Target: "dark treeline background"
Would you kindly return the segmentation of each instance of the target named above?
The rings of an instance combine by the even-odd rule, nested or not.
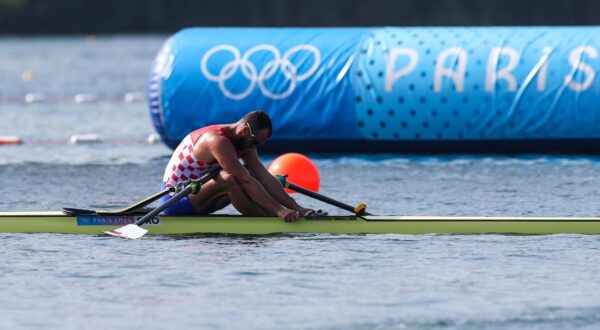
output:
[[[596,0],[209,0],[0,0],[0,34],[59,34],[132,33],[170,33],[189,26],[376,26],[459,25],[463,26],[480,25],[593,25],[600,24],[600,1]]]

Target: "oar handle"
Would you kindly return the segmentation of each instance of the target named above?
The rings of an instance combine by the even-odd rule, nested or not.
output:
[[[135,225],[140,225],[157,215],[191,193],[197,193],[202,185],[212,179],[218,175],[221,169],[219,166],[204,175],[200,178],[187,184],[185,188],[181,191],[177,193],[167,201],[142,217],[135,222]]]
[[[351,212],[357,215],[372,215],[366,212],[366,205],[362,203],[354,207],[352,206],[325,196],[302,187],[287,181],[287,175],[274,175],[279,180],[283,187],[293,190],[297,192],[321,201]]]

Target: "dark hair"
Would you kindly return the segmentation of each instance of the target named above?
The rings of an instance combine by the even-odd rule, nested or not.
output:
[[[263,129],[268,129],[268,137],[271,137],[272,133],[272,125],[271,120],[269,116],[266,112],[260,110],[254,111],[247,114],[242,119],[249,124],[253,130],[257,131]]]

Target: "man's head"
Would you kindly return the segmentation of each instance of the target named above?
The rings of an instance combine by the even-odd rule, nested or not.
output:
[[[243,142],[239,145],[245,147],[250,147],[262,144],[272,135],[272,125],[271,120],[267,113],[257,110],[258,111],[253,111],[245,115],[240,121],[240,128],[243,135]]]
[[[271,137],[272,133],[272,125],[271,120],[267,113],[261,110],[257,110],[248,113],[241,119],[245,122],[248,123],[251,128],[254,132],[258,132],[259,130],[266,129],[267,131],[267,138]]]

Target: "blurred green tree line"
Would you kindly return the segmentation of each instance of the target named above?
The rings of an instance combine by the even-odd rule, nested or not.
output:
[[[600,23],[600,1],[592,0],[209,0],[0,0],[0,34],[64,34],[127,33],[171,33],[188,26],[379,26],[458,25],[462,26],[479,25],[594,25]]]

